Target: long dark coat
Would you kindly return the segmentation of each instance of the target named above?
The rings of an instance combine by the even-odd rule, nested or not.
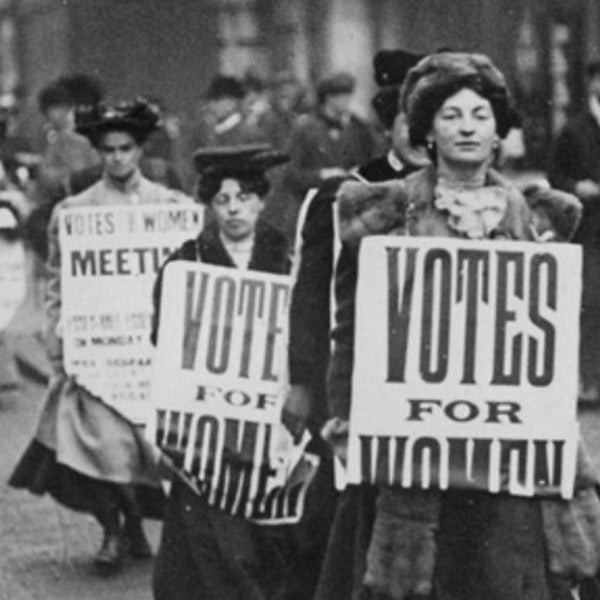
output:
[[[157,556],[153,582],[155,599],[208,600],[264,600],[274,598],[278,600],[311,598],[318,578],[324,547],[320,515],[328,510],[320,491],[332,475],[320,468],[306,498],[305,515],[301,523],[293,526],[259,526],[248,521],[227,515],[209,506],[182,483],[175,482],[167,505],[160,548]],[[285,237],[265,222],[259,220],[249,269],[278,274],[288,273],[290,266]],[[197,239],[186,242],[168,261],[187,260],[234,268],[234,263],[221,242],[216,222],[206,227]],[[152,336],[156,342],[159,318],[158,304],[162,283],[162,269],[154,289],[155,316]]]
[[[595,386],[600,392],[600,283],[599,279],[600,265],[600,197],[583,200],[584,214],[574,240],[582,245],[584,257],[580,352],[581,374],[583,383],[587,386]],[[559,134],[553,146],[548,172],[548,178],[554,187],[573,193],[577,181],[589,179],[600,184],[600,125],[588,110],[571,119]]]
[[[546,572],[544,542],[540,504],[536,500],[504,496],[500,497],[478,492],[449,491],[444,494],[438,524],[435,580],[437,593],[436,598],[458,600],[547,600],[566,596],[554,595]],[[347,420],[350,406],[354,327],[354,298],[356,286],[357,260],[355,252],[350,251],[345,266],[339,265],[336,275],[336,297],[338,301],[336,343],[329,374],[328,387],[331,413]],[[331,552],[324,568],[317,598],[331,600],[369,598],[368,591],[362,587],[361,575],[365,565],[364,551],[357,542],[357,535],[362,529],[363,541],[371,535],[360,521],[352,527],[346,522],[346,545],[342,527],[337,527],[337,537],[331,537],[339,551],[338,557]],[[412,220],[409,227],[411,235],[456,237],[457,233],[449,228],[445,217],[432,205],[435,172],[429,167],[405,179],[408,196],[413,203]],[[512,188],[507,187],[508,199],[507,213],[499,228],[500,237],[511,239],[531,240],[531,233],[528,226],[529,212],[521,196]],[[498,175],[491,174],[494,185],[502,184]],[[357,516],[365,518],[364,507],[369,505],[368,498]],[[345,550],[346,546],[353,546],[354,555]]]

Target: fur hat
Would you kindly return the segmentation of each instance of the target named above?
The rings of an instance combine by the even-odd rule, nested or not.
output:
[[[394,50],[382,50],[377,53],[373,60],[374,74],[375,82],[380,86],[398,86],[402,85],[409,70],[415,66],[420,60],[424,58],[424,55],[414,54],[401,49]]]
[[[554,235],[554,240],[567,241],[573,237],[580,223],[582,214],[582,206],[577,196],[541,185],[532,185],[522,190],[526,200],[532,211],[546,217]],[[537,231],[538,235],[543,236],[547,231]]]
[[[470,87],[490,101],[497,123],[497,133],[502,138],[506,136],[513,122],[513,118],[505,78],[488,57],[482,54],[453,52],[440,52],[426,57],[410,70],[404,82],[401,93],[401,106],[408,116],[411,141],[417,145],[423,145],[432,124],[435,113],[446,99],[464,87]]]
[[[99,103],[90,107],[81,107],[76,112],[76,130],[89,139],[93,146],[97,147],[103,135],[111,131],[125,131],[131,134],[139,145],[143,143],[152,132],[159,128],[160,114],[157,109],[144,100],[138,99],[133,102],[125,102],[117,104]]]

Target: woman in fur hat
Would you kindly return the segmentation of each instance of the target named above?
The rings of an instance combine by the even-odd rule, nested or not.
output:
[[[48,493],[68,508],[93,514],[103,529],[103,542],[93,561],[103,570],[121,567],[125,548],[133,558],[146,558],[152,555],[142,527],[142,506],[138,501],[138,494],[153,500],[146,513],[155,517],[160,516],[162,493],[159,480],[153,479],[154,459],[136,428],[117,412],[82,388],[64,372],[61,321],[61,241],[59,235],[59,215],[64,208],[190,202],[189,198],[146,179],[140,174],[139,163],[147,137],[157,126],[159,115],[144,101],[116,105],[100,104],[83,109],[76,114],[77,131],[87,137],[100,154],[103,164],[102,179],[78,195],[67,198],[54,207],[48,231],[48,277],[46,286],[47,350],[53,372],[46,400],[34,438],[15,469],[9,482],[13,487],[26,489],[38,495]],[[128,481],[144,482],[149,485],[133,486]]]
[[[412,143],[426,146],[434,164],[400,181],[370,185],[348,181],[338,192],[340,235],[345,248],[355,252],[355,260],[337,273],[338,323],[333,335],[336,342],[328,379],[330,410],[334,417],[325,428],[336,452],[344,459],[350,406],[353,357],[354,304],[357,270],[356,252],[361,239],[370,234],[391,234],[475,239],[534,240],[532,213],[520,193],[490,167],[501,139],[507,134],[511,120],[505,78],[485,55],[443,52],[425,58],[410,71],[402,91],[401,102],[407,114]],[[565,600],[572,597],[570,588],[597,570],[599,557],[598,502],[593,488],[594,478],[581,460],[575,500],[569,502],[494,495],[478,491],[439,491],[381,487],[377,501],[375,522],[366,561],[367,566],[361,589],[355,589],[356,597],[395,600],[433,598],[459,600]],[[588,525],[582,527],[576,518],[565,525],[576,512],[587,515]],[[321,597],[335,598],[335,592]]]

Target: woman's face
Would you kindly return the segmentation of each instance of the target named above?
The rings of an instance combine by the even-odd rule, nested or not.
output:
[[[445,101],[435,114],[431,133],[427,140],[435,142],[438,162],[453,165],[473,165],[482,164],[491,159],[497,138],[496,129],[496,121],[491,104],[488,100],[469,88],[464,88],[445,100]]]
[[[136,141],[132,135],[124,131],[109,131],[101,138],[98,150],[103,160],[104,168],[108,175],[117,180],[125,181],[131,177],[137,169],[142,155],[142,148]]]
[[[258,218],[264,206],[264,202],[258,194],[244,191],[236,179],[227,178],[222,181],[220,189],[213,198],[211,204],[216,217],[219,229],[225,237],[233,241],[240,241],[247,238],[254,233]]]

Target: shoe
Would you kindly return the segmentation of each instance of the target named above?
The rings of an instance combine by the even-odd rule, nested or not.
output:
[[[124,540],[128,553],[134,558],[145,559],[153,556],[153,552],[144,532],[141,520],[135,519],[130,519],[125,522],[124,529]]]
[[[119,535],[105,533],[102,544],[100,549],[94,558],[94,564],[99,568],[112,570],[120,568],[122,565],[122,560]]]

